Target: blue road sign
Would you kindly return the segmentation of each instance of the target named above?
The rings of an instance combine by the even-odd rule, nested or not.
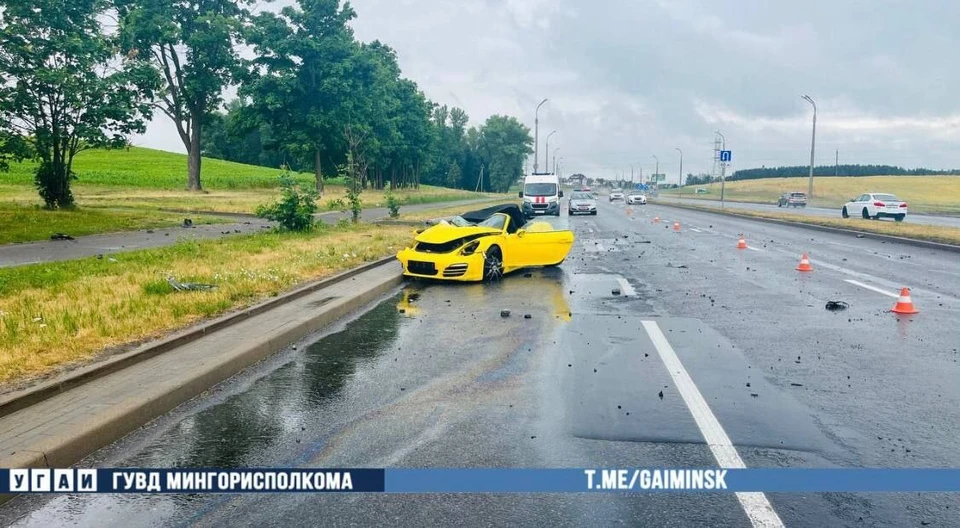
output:
[[[720,151],[720,161],[723,162],[730,162],[732,159],[732,151],[728,150],[724,150]]]

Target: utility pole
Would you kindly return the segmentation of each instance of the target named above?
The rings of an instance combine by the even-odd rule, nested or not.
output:
[[[835,177],[838,177],[839,173],[839,151],[837,148],[836,152],[835,169]]]
[[[725,208],[725,199],[724,195],[725,189],[725,163],[720,159],[721,179],[721,208]],[[720,138],[721,142],[720,144],[720,148],[718,152],[718,160],[719,158],[719,152],[725,151],[725,139],[719,130],[715,132]]]
[[[682,164],[683,162],[683,154],[682,150],[678,147],[675,148],[679,153],[679,195],[682,199],[683,176]]]
[[[560,151],[560,147],[558,147],[554,149],[553,154],[553,171],[556,175],[557,171],[557,159],[556,154],[559,149]]]
[[[478,182],[476,190],[478,192],[482,192],[483,187],[482,185],[484,168],[482,164],[481,165],[479,175]]]
[[[538,122],[539,124],[538,116],[539,110],[541,106],[547,102],[546,98],[540,102],[536,108],[535,115],[535,148],[534,169],[533,173],[536,174],[538,171]]]
[[[556,130],[552,130],[546,137],[545,142],[545,167],[548,172],[550,169],[550,162],[549,157],[550,153],[549,144],[549,140],[552,135],[556,133]],[[556,172],[554,169],[554,173]]]
[[[814,174],[815,152],[815,134],[816,130],[817,108],[815,102],[810,96],[805,94],[801,97],[813,106],[814,111],[813,116],[812,134],[811,145],[810,163],[808,183],[808,202],[813,201],[813,182]]]
[[[658,195],[659,187],[659,159],[655,154],[651,156],[656,160],[656,166],[654,176],[655,190],[655,194]]]

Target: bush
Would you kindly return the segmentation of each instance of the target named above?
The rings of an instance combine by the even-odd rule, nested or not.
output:
[[[399,218],[400,201],[394,194],[388,192],[386,195],[386,202],[389,213],[390,218]]]
[[[335,199],[331,199],[327,201],[327,208],[330,210],[337,210],[343,212],[347,212],[347,206],[345,202],[340,198]]]
[[[317,193],[311,189],[304,190],[291,176],[289,169],[285,168],[280,177],[280,182],[283,190],[281,199],[276,203],[258,206],[256,210],[256,216],[278,222],[282,229],[293,231],[308,231],[315,225],[313,215],[317,210]]]

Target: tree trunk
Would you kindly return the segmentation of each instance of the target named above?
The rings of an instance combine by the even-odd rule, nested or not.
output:
[[[314,156],[314,163],[315,181],[316,191],[318,195],[322,196],[324,189],[324,184],[321,167],[321,152],[319,147],[315,147]]]
[[[191,132],[189,142],[186,146],[188,151],[188,190],[193,191],[202,191],[201,178],[201,125],[199,116],[192,117]]]
[[[390,186],[390,190],[392,191],[396,189],[396,169],[394,165],[392,168],[391,166]]]

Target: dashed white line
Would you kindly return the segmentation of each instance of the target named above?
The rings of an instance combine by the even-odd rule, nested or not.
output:
[[[702,233],[702,231],[698,229],[694,228],[689,228],[689,230],[694,232],[701,233]]]
[[[705,441],[721,468],[742,468],[746,467],[725,431],[711,410],[697,387],[687,372],[670,344],[655,321],[642,321],[643,325],[685,403],[690,411]],[[783,523],[763,492],[737,492],[736,496],[754,527],[784,527]]]
[[[747,245],[747,249],[760,252],[765,251],[762,249]]]
[[[899,294],[881,289],[858,281],[850,279],[845,279],[845,282],[879,293],[894,298],[899,298]]]
[[[635,290],[625,278],[621,277],[617,277],[617,282],[621,285],[621,294],[628,296],[636,296],[637,292]]]

